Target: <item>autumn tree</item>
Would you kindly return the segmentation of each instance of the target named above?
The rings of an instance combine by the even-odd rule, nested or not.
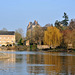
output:
[[[52,27],[47,27],[47,29],[44,33],[44,44],[54,47],[59,46],[61,42],[62,38],[62,33],[61,35],[60,30],[55,27],[51,26]]]
[[[63,31],[63,34],[64,42],[68,48],[68,44],[72,44],[75,49],[75,29],[73,30],[67,30]]]
[[[75,29],[75,19],[71,19],[71,22],[69,24],[68,29],[72,30]]]

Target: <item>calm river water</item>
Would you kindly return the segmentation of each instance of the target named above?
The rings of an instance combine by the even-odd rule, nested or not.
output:
[[[75,52],[71,53],[59,52],[47,52],[41,51],[37,52],[33,51],[0,51],[0,52],[5,54],[10,57],[7,59],[0,59],[0,75],[75,75]]]

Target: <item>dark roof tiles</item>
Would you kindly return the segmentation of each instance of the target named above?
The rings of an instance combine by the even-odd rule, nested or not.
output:
[[[0,31],[0,35],[15,35],[15,32],[13,31]]]

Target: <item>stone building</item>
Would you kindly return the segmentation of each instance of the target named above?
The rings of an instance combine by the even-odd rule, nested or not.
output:
[[[27,27],[27,31],[30,30],[31,30],[36,26],[40,27],[40,26],[36,20],[32,23],[33,22],[29,22],[29,23]]]
[[[33,22],[29,22],[28,27],[27,25],[27,29],[26,38],[27,36],[26,40],[28,41],[28,40],[30,41],[25,43],[30,43],[31,40],[32,42],[32,34],[34,30],[32,30],[36,27],[40,27],[40,26],[36,20]]]
[[[6,46],[8,44],[14,45],[12,44],[15,43],[15,32],[13,31],[0,31],[0,46],[5,45]]]

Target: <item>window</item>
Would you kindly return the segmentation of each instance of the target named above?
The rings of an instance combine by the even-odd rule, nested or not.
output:
[[[8,38],[9,40],[9,37]]]

